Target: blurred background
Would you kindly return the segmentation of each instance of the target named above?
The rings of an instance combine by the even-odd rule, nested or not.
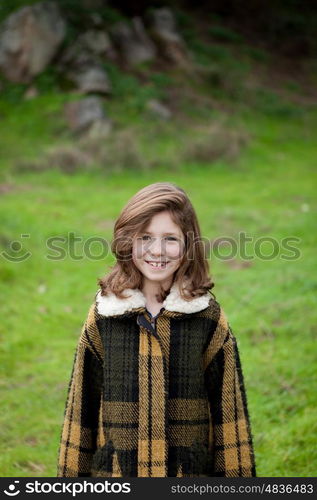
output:
[[[138,2],[95,0],[63,0],[52,2],[13,0],[0,2],[0,169],[1,219],[0,250],[1,301],[0,366],[1,373],[0,470],[1,476],[55,476],[58,447],[68,384],[77,340],[97,288],[97,279],[107,273],[114,261],[109,248],[114,223],[126,201],[143,186],[158,181],[172,181],[186,190],[197,211],[208,254],[216,298],[222,304],[238,342],[245,379],[259,476],[315,476],[317,463],[316,380],[316,254],[317,5],[303,0],[247,1],[238,0]]]

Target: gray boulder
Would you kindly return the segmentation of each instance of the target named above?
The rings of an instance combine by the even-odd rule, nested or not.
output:
[[[111,85],[106,70],[102,67],[101,63],[104,56],[112,58],[114,50],[110,38],[106,32],[99,30],[89,30],[79,36],[75,42],[64,52],[60,61],[60,70],[65,73],[70,80],[74,83],[79,91],[83,93],[95,93],[109,94],[111,91]]]
[[[52,148],[46,152],[44,159],[44,166],[46,169],[57,168],[61,170],[66,173],[71,173],[75,172],[78,168],[88,167],[92,163],[93,159],[89,154],[74,145],[59,145],[59,146]]]
[[[73,70],[68,73],[68,78],[75,84],[77,88],[80,92],[85,94],[92,93],[96,93],[107,94],[111,93],[111,85],[107,74],[105,70],[100,66],[96,65],[93,62],[91,66],[87,64],[77,69]]]
[[[79,42],[88,49],[92,53],[99,55],[103,55],[108,53],[107,52],[111,51],[112,47],[112,43],[106,31],[100,30],[89,30],[81,35],[79,38]]]
[[[139,64],[154,59],[156,55],[156,49],[154,44],[147,34],[142,21],[140,17],[133,17],[130,25],[123,21],[116,23],[111,30],[112,36],[123,58],[127,64],[132,65]]]
[[[156,9],[150,12],[149,18],[151,29],[150,33],[158,48],[161,55],[177,65],[185,67],[189,66],[189,58],[185,42],[178,32],[175,18],[171,9],[165,7]]]
[[[66,65],[78,66],[87,62],[100,62],[102,57],[106,56],[111,58],[114,51],[112,43],[107,32],[100,30],[89,30],[82,34],[67,48],[62,57],[60,63]]]
[[[170,119],[172,116],[171,110],[159,101],[155,99],[150,99],[146,104],[146,109],[153,115],[161,119],[166,120]]]
[[[14,82],[21,83],[27,83],[31,81],[33,77],[43,71],[53,58],[65,36],[66,28],[66,24],[60,13],[57,3],[49,1],[45,1],[29,6],[23,7],[12,14],[4,21],[0,27],[0,68],[7,79]]]
[[[70,102],[66,104],[64,110],[66,119],[69,126],[73,131],[78,132],[86,131],[91,127],[93,123],[98,122],[105,120],[105,114],[103,108],[102,99],[98,97],[87,97],[78,101]]]
[[[111,121],[107,118],[103,118],[103,119],[95,121],[92,124],[89,128],[85,136],[85,138],[93,142],[94,141],[98,143],[98,142],[103,140],[107,138],[109,135],[112,129],[112,125]]]
[[[30,100],[35,98],[38,97],[39,93],[37,88],[36,87],[32,85],[25,91],[24,95],[24,99],[26,100]]]

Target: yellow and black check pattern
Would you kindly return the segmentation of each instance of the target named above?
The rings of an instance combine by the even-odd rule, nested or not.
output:
[[[59,452],[58,477],[137,477],[256,476],[255,463],[244,382],[236,341],[219,304],[211,297],[208,309],[195,313],[188,314],[162,310],[157,319],[156,329],[147,327],[149,316],[144,308],[135,309],[122,315],[105,317],[98,314],[95,303],[91,307],[77,346],[68,392]]]

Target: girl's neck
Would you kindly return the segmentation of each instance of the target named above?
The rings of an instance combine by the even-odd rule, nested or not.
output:
[[[157,282],[153,282],[145,279],[142,288],[142,292],[146,299],[146,303],[150,308],[155,309],[156,305],[158,307],[162,305],[162,301],[160,299],[161,287],[165,290],[169,290],[172,284],[172,280],[163,283]]]

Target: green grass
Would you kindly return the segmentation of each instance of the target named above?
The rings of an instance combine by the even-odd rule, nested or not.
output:
[[[230,237],[236,240],[242,231],[254,239],[247,248],[253,259],[246,264],[238,253],[230,262],[211,254],[211,270],[216,285],[214,292],[222,305],[238,340],[247,389],[259,476],[314,476],[316,469],[316,358],[315,353],[317,309],[315,267],[316,223],[316,110],[288,106],[270,90],[255,92],[250,99],[235,102],[235,111],[227,114],[220,107],[208,109],[205,103],[179,97],[179,110],[170,122],[164,123],[149,117],[144,110],[145,99],[164,95],[166,88],[180,85],[176,74],[171,78],[158,73],[148,87],[139,91],[135,77],[127,77],[116,90],[116,96],[105,103],[105,109],[114,123],[113,139],[121,131],[127,131],[136,145],[137,158],[122,172],[97,163],[88,169],[79,168],[69,176],[57,168],[35,171],[16,168],[21,163],[41,159],[49,146],[66,143],[78,144],[67,130],[62,113],[63,104],[76,96],[49,91],[30,101],[21,100],[21,89],[6,89],[0,102],[0,136],[2,197],[0,249],[9,257],[2,258],[0,267],[2,303],[0,358],[2,411],[0,418],[0,472],[2,476],[54,476],[66,394],[77,339],[97,287],[96,282],[114,262],[110,253],[98,259],[101,249],[98,243],[90,244],[91,259],[83,254],[83,244],[91,237],[111,239],[113,223],[128,198],[144,185],[165,180],[177,183],[187,191],[197,211],[204,237],[212,240],[218,237]],[[193,158],[184,160],[184,152],[189,144],[202,135],[208,140],[208,126],[221,122],[248,133],[249,141],[233,162],[222,157],[213,162],[198,162]],[[271,245],[262,246],[264,258],[253,255],[256,239],[264,237],[274,238],[280,249],[285,237],[296,237],[299,256],[296,260],[281,259],[281,250],[273,259],[265,259]],[[64,237],[62,247],[67,252],[63,260],[52,260],[45,241],[52,236]],[[70,233],[80,238],[75,247],[76,258],[69,257]],[[19,263],[8,260],[22,255],[25,250],[33,255]],[[18,251],[9,246],[12,241],[20,241],[24,247]],[[144,160],[143,168],[137,168],[139,158]],[[224,108],[232,106],[232,102],[223,101]],[[113,78],[119,80],[120,75],[113,70]],[[226,247],[220,247],[221,254],[226,256]],[[208,90],[204,85],[195,92]],[[118,143],[121,150],[127,145]]]

